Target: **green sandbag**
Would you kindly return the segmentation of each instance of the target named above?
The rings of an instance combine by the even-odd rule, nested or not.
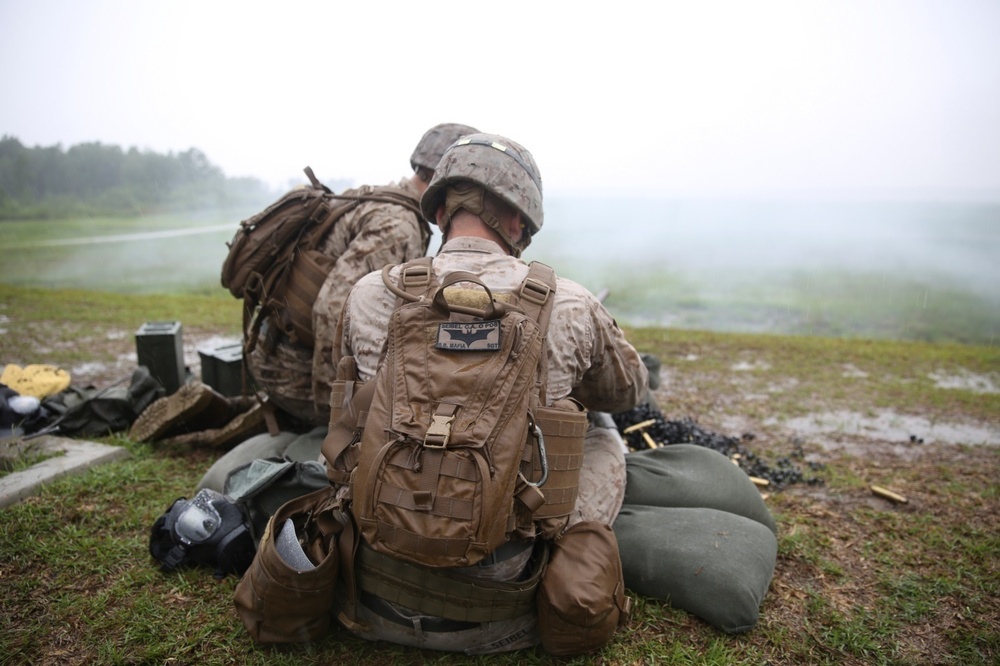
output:
[[[643,450],[626,455],[627,480],[624,504],[665,507],[708,508],[731,513],[751,519],[767,527],[776,535],[776,524],[756,487],[745,473],[722,454],[706,447],[690,444],[671,444],[659,448]]]
[[[626,587],[638,595],[664,600],[673,606],[696,615],[722,631],[736,633],[750,630],[757,622],[760,605],[772,578],[776,561],[777,543],[775,535],[761,523],[735,514],[708,508],[671,508],[644,506],[624,506],[613,526],[618,541]]]

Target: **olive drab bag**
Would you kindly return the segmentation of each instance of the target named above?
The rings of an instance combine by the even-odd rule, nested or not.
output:
[[[262,322],[268,321],[273,330],[280,330],[296,343],[309,347],[313,347],[312,308],[320,289],[333,266],[334,260],[317,249],[338,220],[366,200],[397,204],[414,212],[420,222],[424,224],[417,198],[402,189],[385,186],[366,186],[335,194],[318,180],[310,167],[305,167],[310,184],[292,190],[261,212],[243,221],[228,246],[229,250],[221,270],[221,284],[234,296],[244,300],[244,318],[245,352],[253,350]]]
[[[352,511],[362,537],[372,549],[405,561],[429,567],[461,567],[476,564],[514,534],[534,538],[533,512],[545,502],[540,486],[546,473],[544,442],[534,416],[544,401],[544,341],[556,285],[553,269],[535,261],[522,285],[502,303],[476,275],[458,270],[437,280],[428,257],[402,265],[397,286],[389,279],[390,266],[383,269],[383,281],[399,298],[388,324],[386,348],[374,381],[374,391],[356,451],[358,463],[351,476]],[[484,309],[450,304],[444,293],[457,282],[476,286],[452,291],[477,292],[487,304]],[[336,454],[324,443],[329,468],[337,468]],[[534,459],[541,459],[541,478],[531,478]]]

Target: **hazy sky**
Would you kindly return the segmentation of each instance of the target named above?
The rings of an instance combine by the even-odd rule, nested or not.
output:
[[[548,193],[787,194],[840,191],[966,194],[987,189],[1000,198],[1000,0],[654,1],[357,2],[185,0],[0,0],[0,134],[13,135],[30,147],[93,141],[162,152],[199,148],[230,176],[251,175],[282,184],[310,164],[322,179],[382,183],[408,174],[408,156],[425,129],[439,122],[462,122],[518,140],[535,153]]]

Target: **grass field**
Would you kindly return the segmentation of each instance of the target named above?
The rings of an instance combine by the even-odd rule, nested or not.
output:
[[[179,496],[189,496],[214,457],[211,452],[139,445],[120,435],[100,440],[128,448],[132,457],[47,486],[42,493],[2,512],[0,523],[0,664],[430,664],[484,663],[497,664],[996,664],[1000,651],[1000,347],[987,345],[730,333],[629,326],[627,333],[639,350],[657,355],[663,363],[657,400],[668,419],[693,418],[706,428],[731,435],[753,433],[748,445],[763,459],[814,463],[822,486],[797,484],[765,496],[779,528],[778,562],[756,629],[742,635],[726,635],[661,600],[635,597],[633,618],[599,654],[589,659],[555,660],[538,650],[478,659],[363,642],[340,630],[315,644],[270,648],[252,644],[232,606],[235,579],[214,580],[207,569],[162,575],[146,552],[150,525]],[[239,304],[216,289],[207,295],[167,296],[33,288],[0,283],[0,362],[49,363],[73,369],[74,380],[104,385],[134,365],[134,333],[145,320],[181,320],[187,345],[239,333]],[[873,483],[905,496],[906,504],[896,504],[872,494]]]
[[[543,260],[593,291],[610,290],[606,304],[620,321],[635,326],[663,326],[685,329],[994,345],[1000,338],[1000,291],[982,288],[989,274],[971,283],[932,266],[907,268],[888,263],[852,264],[848,255],[842,264],[819,263],[769,264],[765,255],[758,264],[714,264],[707,259],[652,259],[649,247],[639,259],[614,249],[603,255],[594,254],[595,241],[574,255],[568,242],[557,241],[572,236],[555,222],[529,250],[525,258]],[[144,217],[51,221],[0,222],[0,284],[155,295],[166,293],[221,294],[219,270],[238,221],[255,211],[235,210]],[[978,251],[967,250],[979,262],[986,249],[995,245],[993,237],[977,230],[984,238]],[[696,254],[710,254],[709,250],[694,248]],[[439,244],[437,236],[430,244],[433,251]]]

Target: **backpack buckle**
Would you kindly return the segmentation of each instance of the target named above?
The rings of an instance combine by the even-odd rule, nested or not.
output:
[[[527,277],[519,290],[519,297],[540,306],[545,304],[549,297],[551,290],[547,284],[533,278]]]
[[[431,272],[430,267],[424,264],[412,266],[403,266],[399,279],[400,286],[404,289],[429,285],[431,280]]]
[[[429,448],[442,449],[447,447],[450,437],[451,425],[454,420],[454,414],[448,415],[438,414],[434,414],[430,425],[425,436],[424,443],[424,447]]]

